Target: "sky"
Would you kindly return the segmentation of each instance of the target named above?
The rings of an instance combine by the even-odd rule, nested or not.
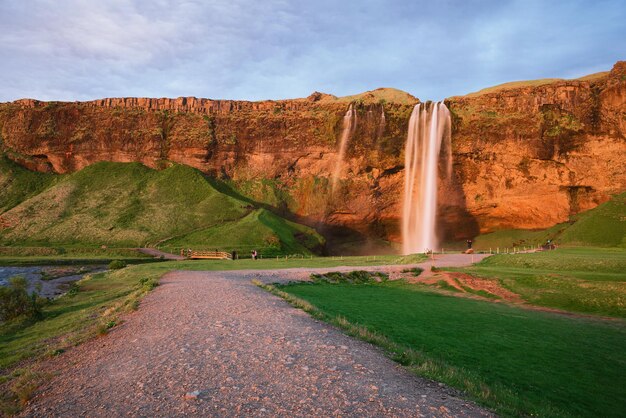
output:
[[[438,100],[510,81],[546,78],[573,78],[610,69],[617,60],[626,60],[626,0],[496,0],[429,0],[353,0],[210,0],[0,0],[0,102],[26,98],[72,101],[111,97],[169,97],[192,96],[219,99],[256,100],[305,97],[315,91],[345,96],[381,87],[392,87],[404,90],[423,100]]]

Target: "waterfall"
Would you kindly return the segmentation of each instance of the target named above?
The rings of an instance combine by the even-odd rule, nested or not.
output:
[[[345,156],[349,140],[356,126],[356,112],[354,109],[353,104],[350,104],[348,109],[343,119],[342,134],[341,132],[339,151],[334,171],[332,175],[331,186],[331,192],[334,193],[336,189],[338,181],[342,173]]]
[[[381,115],[379,124],[378,128],[377,137],[380,138],[383,136],[385,128],[386,121],[385,116],[384,108],[385,107],[381,106]]]
[[[436,103],[416,104],[410,117],[405,150],[405,178],[402,221],[403,254],[421,253],[438,248],[438,243],[436,232],[437,191],[439,170],[438,165],[442,142],[445,141],[446,153],[446,175],[450,176],[452,168],[451,159],[450,132],[450,113],[443,102]]]

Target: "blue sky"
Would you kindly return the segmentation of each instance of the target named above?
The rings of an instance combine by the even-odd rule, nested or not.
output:
[[[206,1],[132,0],[0,0],[0,102],[29,97],[44,100],[83,100],[118,96],[167,97],[189,96],[249,100],[305,97],[315,90],[342,96],[382,87],[395,87],[409,92],[423,100],[437,100],[509,81],[543,78],[571,78],[610,69],[615,61],[626,59],[626,0],[562,1],[504,0],[492,1],[431,1],[223,0]]]

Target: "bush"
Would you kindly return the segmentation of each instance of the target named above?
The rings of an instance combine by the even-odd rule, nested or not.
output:
[[[312,274],[311,279],[316,283],[324,283],[337,284],[341,283],[356,284],[370,284],[387,281],[388,277],[385,273],[379,272],[355,271],[346,273],[340,272],[331,272],[323,274]]]
[[[150,278],[141,278],[139,282],[141,286],[142,286],[148,290],[151,290],[158,286],[158,279]]]
[[[121,269],[127,266],[127,265],[124,261],[120,260],[114,260],[109,263],[108,268],[111,270]]]
[[[418,267],[416,267],[414,268],[406,269],[402,270],[402,273],[413,273],[411,274],[415,277],[418,277],[423,271],[423,269]]]
[[[28,281],[23,277],[17,276],[9,279],[9,285],[5,287],[0,287],[0,320],[5,321],[11,320],[20,317],[35,317],[41,315],[41,309],[46,300],[42,298],[35,292],[29,294],[27,290],[28,286]]]

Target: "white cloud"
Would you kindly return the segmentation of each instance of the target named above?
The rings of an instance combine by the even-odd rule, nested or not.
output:
[[[626,38],[626,6],[618,0],[609,0],[588,4],[584,2],[496,1],[420,2],[364,0],[351,2],[283,0],[256,1],[248,0],[181,1],[167,0],[35,0],[27,2],[0,2],[0,100],[11,100],[27,96],[43,99],[79,100],[108,96],[195,96],[246,99],[297,97],[319,90],[341,95],[382,86],[400,87],[422,98],[438,99],[505,81],[528,78],[563,77],[592,68],[608,68],[615,60],[626,57],[626,44],[617,41]]]

